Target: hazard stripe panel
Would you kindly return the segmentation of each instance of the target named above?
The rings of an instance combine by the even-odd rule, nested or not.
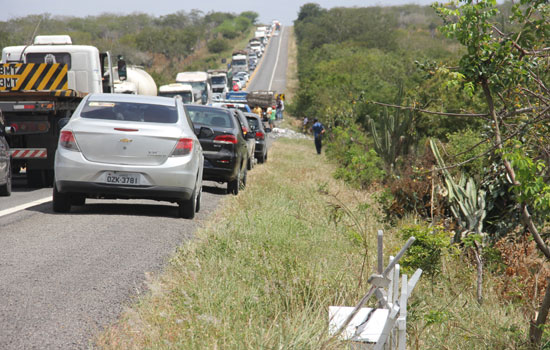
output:
[[[14,159],[18,159],[25,158],[25,159],[32,158],[47,158],[47,149],[45,148],[38,148],[34,149],[28,148],[15,148],[10,150],[11,157]]]
[[[43,63],[30,63],[26,64],[20,63],[5,63],[0,65],[0,91],[29,91],[44,90],[48,91],[63,90],[68,90],[68,66],[65,64],[55,63],[51,64]]]

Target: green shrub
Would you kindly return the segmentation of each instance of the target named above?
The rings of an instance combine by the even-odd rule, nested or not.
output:
[[[207,45],[209,52],[214,53],[220,53],[229,48],[229,46],[226,40],[222,39],[214,39],[209,41]]]
[[[446,146],[446,153],[452,156],[451,161],[447,164],[461,163],[465,162],[478,156],[485,153],[491,146],[488,142],[483,143],[484,139],[479,131],[469,129],[458,132],[447,134],[448,142]],[[488,166],[489,158],[490,157],[484,156],[473,160],[461,166],[460,170],[479,181],[483,176]]]
[[[418,268],[422,269],[424,274],[432,277],[438,274],[441,270],[441,259],[443,254],[451,249],[451,240],[452,234],[437,226],[431,227],[421,225],[405,226],[399,231],[402,237],[405,241],[413,235],[416,239],[405,255],[400,261],[400,264],[403,269],[404,273],[412,273]]]
[[[366,134],[355,128],[348,128],[334,127],[331,132],[331,138],[326,149],[327,155],[338,163],[339,167],[334,174],[335,178],[343,180],[355,186],[365,188],[375,182],[382,180],[386,174],[383,169],[384,165],[383,161],[373,149],[369,147]]]

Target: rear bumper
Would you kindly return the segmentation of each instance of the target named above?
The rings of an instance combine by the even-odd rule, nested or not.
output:
[[[83,195],[90,197],[108,198],[137,199],[149,199],[176,202],[183,200],[187,200],[191,198],[193,190],[192,188],[171,187],[159,186],[125,186],[96,183],[73,181],[56,181],[56,186],[59,192],[64,193],[69,193]]]

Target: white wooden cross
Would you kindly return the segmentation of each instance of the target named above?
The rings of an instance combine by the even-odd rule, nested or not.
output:
[[[398,262],[415,240],[414,236],[410,238],[395,257],[390,257],[388,266],[383,269],[383,230],[378,230],[378,261],[377,274],[370,275],[368,282],[372,285],[368,292],[355,307],[329,306],[329,332],[334,337],[350,341],[350,349],[362,350],[367,349],[381,350],[385,349],[398,350],[406,350],[406,334],[407,302],[422,273],[422,269],[417,269],[409,281],[406,275],[400,276],[400,268]],[[369,308],[363,307],[374,294],[378,301],[378,308]],[[399,293],[400,281],[401,279],[401,292]]]

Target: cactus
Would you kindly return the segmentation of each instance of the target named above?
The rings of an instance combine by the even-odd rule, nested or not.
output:
[[[394,115],[390,115],[387,108],[384,108],[384,113],[380,115],[379,122],[381,126],[381,138],[379,135],[375,121],[370,117],[368,121],[374,141],[374,146],[376,151],[383,159],[387,167],[392,171],[396,161],[400,155],[406,152],[408,145],[412,141],[406,135],[413,121],[413,111],[404,111],[400,109],[396,109]],[[396,104],[400,104],[403,99],[403,90],[401,86],[396,98]]]
[[[477,268],[477,300],[480,305],[483,300],[482,292],[483,276],[483,246],[485,242],[486,236],[483,232],[483,221],[486,215],[485,204],[485,198],[486,192],[477,188],[474,179],[470,177],[467,181],[463,173],[458,184],[456,183],[451,175],[445,167],[445,164],[434,141],[430,139],[430,145],[435,158],[444,175],[448,193],[451,210],[462,230],[455,235],[455,242],[463,242],[466,237],[473,234],[480,236],[482,242],[477,242],[475,236],[471,241],[472,245],[471,247],[475,256]]]
[[[462,174],[457,184],[447,169],[445,169],[445,164],[434,141],[430,139],[430,145],[433,153],[439,166],[442,170],[448,192],[448,196],[451,210],[458,223],[462,230],[459,236],[455,237],[455,241],[461,241],[464,236],[471,233],[479,235],[485,239],[483,231],[483,221],[486,215],[485,202],[486,192],[477,188],[474,179],[470,177],[468,179]]]

